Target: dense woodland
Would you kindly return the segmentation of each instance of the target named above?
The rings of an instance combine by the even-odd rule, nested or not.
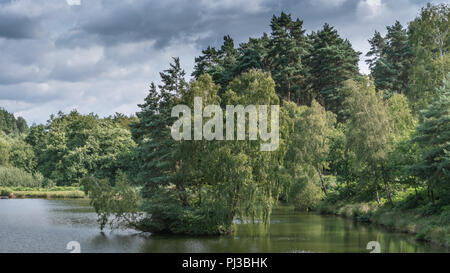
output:
[[[225,36],[220,48],[208,47],[195,60],[195,65],[190,81],[182,69],[178,58],[173,58],[169,68],[160,73],[161,85],[152,84],[135,118],[118,114],[104,119],[93,114],[83,115],[75,111],[51,116],[46,124],[28,127],[22,118],[16,118],[4,110],[0,111],[0,186],[22,186],[25,176],[28,184],[37,187],[72,185],[82,186],[89,194],[98,213],[101,226],[123,224],[145,231],[174,234],[226,234],[232,231],[233,219],[257,219],[267,224],[272,208],[279,202],[287,202],[302,210],[314,210],[325,204],[333,206],[344,203],[367,203],[391,209],[413,210],[422,215],[441,215],[436,225],[448,226],[450,218],[450,5],[441,4],[425,6],[406,27],[397,22],[386,28],[386,36],[377,31],[369,41],[371,48],[366,55],[371,75],[359,74],[358,63],[362,53],[355,51],[349,41],[342,38],[334,27],[324,24],[322,29],[307,33],[301,21],[284,12],[270,20],[271,32],[236,46],[231,36]],[[174,141],[170,134],[170,127],[176,119],[170,116],[172,107],[178,104],[192,106],[194,96],[201,96],[204,104],[233,105],[263,104],[280,106],[280,146],[273,152],[260,151],[260,141]]]

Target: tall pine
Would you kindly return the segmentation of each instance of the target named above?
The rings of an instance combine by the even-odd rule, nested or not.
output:
[[[160,73],[162,83],[157,89],[154,83],[151,84],[149,93],[145,99],[145,103],[138,105],[142,111],[136,113],[139,121],[131,125],[132,136],[138,145],[138,155],[140,168],[138,176],[138,181],[144,185],[143,197],[149,197],[159,186],[167,186],[173,181],[173,177],[177,163],[175,157],[177,147],[177,143],[173,140],[170,134],[170,127],[173,123],[175,119],[171,117],[172,106],[176,105],[182,92],[187,88],[187,84],[184,78],[184,72],[180,66],[179,58],[173,58],[174,63],[170,64],[170,68]]]
[[[336,29],[326,23],[322,29],[316,33],[313,32],[310,36],[312,43],[312,48],[308,59],[308,63],[310,71],[310,82],[314,98],[321,102],[325,109],[333,112],[338,115],[339,122],[343,119],[342,107],[345,97],[341,91],[344,81],[354,78],[358,75],[358,63],[360,53],[355,51],[349,41],[341,38]]]
[[[413,172],[418,176],[427,180],[433,203],[435,198],[434,191],[436,190],[442,192],[449,193],[450,189],[450,74],[449,72],[442,88],[438,90],[437,95],[433,103],[426,109],[421,112],[421,121],[417,129],[418,136],[413,140],[420,145],[424,151],[420,162],[412,167]]]
[[[270,70],[273,78],[276,84],[276,91],[281,97],[285,98],[289,101],[293,99],[300,102],[300,99],[306,100],[301,93],[305,78],[305,69],[302,60],[307,53],[308,46],[306,36],[304,35],[303,22],[297,18],[296,21],[292,20],[291,15],[283,12],[279,17],[273,16],[271,23],[271,39],[269,44],[268,61],[270,64]]]
[[[385,45],[376,53],[380,54],[374,65],[372,62],[372,75],[374,78],[376,89],[384,91],[386,96],[389,97],[395,93],[407,94],[408,88],[408,71],[410,64],[411,56],[407,32],[398,20],[394,25],[387,27],[387,33],[383,40]],[[381,37],[376,33],[372,40],[374,42],[381,42]]]

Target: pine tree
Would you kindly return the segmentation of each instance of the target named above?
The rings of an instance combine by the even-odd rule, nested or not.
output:
[[[407,33],[399,21],[396,21],[394,25],[387,27],[387,33],[383,40],[380,35],[374,36],[373,41],[382,45],[382,47],[378,46],[377,54],[380,54],[375,63],[372,63],[372,75],[374,78],[377,91],[385,91],[385,96],[389,97],[394,93],[408,94],[408,72],[410,64],[410,60],[411,56]],[[383,45],[382,40],[385,44]]]
[[[177,163],[174,157],[177,145],[170,135],[170,127],[173,123],[175,119],[171,117],[171,110],[181,95],[188,86],[184,78],[185,73],[180,66],[179,58],[173,58],[174,63],[170,64],[170,68],[160,73],[162,83],[159,87],[159,93],[154,83],[151,84],[149,93],[145,100],[145,104],[140,104],[141,111],[136,113],[139,121],[130,125],[133,137],[138,144],[138,153],[140,161],[140,170],[138,176],[138,181],[144,184],[143,197],[149,197],[159,186],[166,186],[173,182],[173,177]]]
[[[370,45],[370,49],[366,55],[369,59],[368,58],[365,62],[368,64],[371,71],[373,74],[373,70],[377,62],[381,56],[386,44],[384,39],[381,34],[377,31],[375,31],[374,36],[370,39],[368,41]]]
[[[268,55],[270,69],[273,78],[276,84],[276,90],[279,95],[290,100],[300,100],[302,87],[305,77],[305,69],[302,62],[303,57],[307,54],[307,40],[304,34],[303,21],[298,19],[293,21],[290,14],[282,12],[279,17],[273,16],[271,23],[271,29],[272,29]]]
[[[450,72],[444,82],[442,88],[440,88],[434,102],[426,109],[422,111],[420,124],[417,128],[418,136],[413,140],[420,145],[424,150],[421,161],[412,167],[413,172],[420,177],[427,180],[433,203],[435,198],[433,190],[439,190],[442,192],[448,192],[450,189]]]
[[[409,61],[410,56],[409,49],[407,32],[400,23],[401,22],[397,21],[393,26],[387,28],[388,30],[386,37],[388,44],[385,48],[386,57],[392,65],[394,75],[395,75],[392,86],[392,92],[407,94],[408,72],[410,60]]]
[[[212,74],[212,72],[215,66],[218,65],[219,61],[219,54],[215,47],[208,46],[207,49],[201,51],[203,55],[195,58],[195,65],[193,70],[192,75],[195,79],[197,79],[202,75],[206,73]]]
[[[234,42],[232,38],[228,35],[224,36],[224,41],[219,51],[212,47],[208,47],[207,49],[202,51],[203,55],[196,58],[195,59],[196,64],[193,71],[192,75],[197,79],[202,75],[206,73],[210,74],[212,76],[215,83],[220,85],[219,95],[223,94],[229,82],[234,78],[235,68],[238,62],[240,55],[237,49],[234,48]]]
[[[237,64],[234,69],[233,74],[235,76],[239,76],[242,72],[247,72],[252,69],[263,69],[263,65],[261,57],[258,51],[257,51],[253,49],[246,49],[243,54],[239,59]]]
[[[238,50],[241,55],[244,55],[246,51],[250,49],[256,51],[260,57],[263,66],[263,70],[268,71],[269,71],[269,61],[268,57],[269,51],[269,47],[270,39],[267,33],[263,33],[263,35],[259,38],[249,38],[249,42],[240,44],[240,46]]]
[[[215,83],[220,85],[221,87],[219,91],[219,95],[223,94],[223,93],[228,85],[228,83],[232,81],[234,77],[234,70],[236,65],[238,61],[239,55],[238,51],[234,47],[234,42],[232,38],[227,34],[224,38],[224,42],[220,49],[218,53],[219,59],[219,65],[216,70],[212,75]]]
[[[343,40],[338,34],[337,30],[328,24],[325,24],[322,30],[316,33],[313,32],[310,36],[312,43],[312,49],[308,59],[308,63],[310,71],[310,77],[311,87],[313,91],[313,96],[324,106],[327,111],[331,111],[338,115],[338,120],[342,121],[343,117],[342,112],[342,104],[345,98],[341,91],[344,81],[358,76],[358,63],[360,53],[355,51],[348,40]]]

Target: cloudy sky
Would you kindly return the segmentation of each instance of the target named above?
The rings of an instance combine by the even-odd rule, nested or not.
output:
[[[0,106],[18,116],[22,116],[30,123],[45,123],[50,114],[75,109],[83,113],[95,112],[102,116],[107,116],[116,112],[131,114],[137,111],[137,104],[144,100],[150,81],[159,81],[158,72],[166,68],[172,56],[179,56],[186,72],[190,76],[195,58],[208,45],[219,46],[224,35],[229,34],[239,43],[245,41],[250,37],[258,37],[264,32],[269,32],[270,16],[285,11],[302,20],[308,32],[319,29],[326,22],[336,27],[342,37],[349,39],[356,50],[366,53],[368,49],[367,41],[376,29],[384,33],[386,25],[392,24],[397,20],[404,24],[413,19],[426,1],[418,0],[218,0],[81,0],[81,5],[68,5],[67,0],[0,0]],[[364,74],[368,72],[365,62],[360,60],[360,69]]]

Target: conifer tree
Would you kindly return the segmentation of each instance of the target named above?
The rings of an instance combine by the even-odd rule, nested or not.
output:
[[[208,46],[206,49],[202,50],[202,55],[198,57],[195,58],[195,65],[193,70],[192,75],[195,79],[197,79],[202,75],[206,73],[212,74],[214,68],[219,62],[219,53],[216,49],[215,47]]]
[[[377,31],[375,31],[374,36],[370,39],[368,41],[371,47],[367,54],[365,56],[369,58],[365,62],[368,64],[371,71],[373,73],[374,68],[377,62],[381,56],[385,46],[385,41],[381,34]]]
[[[249,42],[240,44],[240,46],[238,50],[241,55],[244,55],[247,50],[250,49],[254,50],[259,53],[257,54],[260,56],[264,71],[269,71],[269,58],[268,60],[269,48],[270,38],[267,33],[264,32],[262,36],[259,38],[249,38]]]
[[[308,46],[306,36],[304,35],[303,22],[297,18],[296,21],[292,20],[291,15],[283,12],[279,17],[273,16],[271,23],[271,39],[269,45],[269,49],[268,56],[271,74],[276,84],[276,93],[290,101],[291,99],[300,100],[302,88],[305,80],[305,69],[302,60],[307,52]]]
[[[212,76],[215,83],[220,85],[219,95],[223,94],[228,84],[234,77],[236,68],[240,55],[237,49],[235,49],[233,40],[229,35],[225,35],[223,43],[219,50],[209,46],[206,50],[202,51],[203,55],[196,58],[195,59],[196,64],[193,71],[192,75],[197,79],[202,75],[206,73],[210,74]]]
[[[348,40],[343,40],[332,26],[325,24],[322,30],[316,33],[313,32],[310,36],[312,43],[312,49],[308,59],[308,63],[310,71],[310,77],[311,87],[314,93],[314,97],[324,106],[326,110],[331,111],[338,115],[338,120],[342,122],[342,104],[345,98],[341,91],[344,81],[356,77],[358,73],[359,52],[354,51]]]
[[[412,167],[412,169],[416,175],[426,180],[430,190],[433,203],[435,198],[433,190],[438,190],[449,193],[450,187],[450,72],[446,78],[442,87],[438,90],[438,94],[433,103],[426,109],[422,111],[420,124],[417,128],[418,136],[413,140],[420,145],[424,151],[421,159],[419,163]]]
[[[140,161],[140,171],[137,180],[145,186],[143,193],[144,197],[150,196],[158,187],[169,185],[173,180],[173,176],[176,166],[176,160],[174,157],[177,144],[172,138],[170,134],[170,127],[173,123],[175,119],[171,117],[171,110],[181,95],[188,86],[184,78],[185,73],[180,66],[179,58],[173,58],[174,63],[170,64],[170,68],[160,73],[162,83],[159,87],[159,92],[154,83],[151,84],[148,96],[145,99],[145,103],[139,105],[141,111],[137,113],[139,121],[131,125],[131,129],[133,137],[138,144],[138,153]]]

